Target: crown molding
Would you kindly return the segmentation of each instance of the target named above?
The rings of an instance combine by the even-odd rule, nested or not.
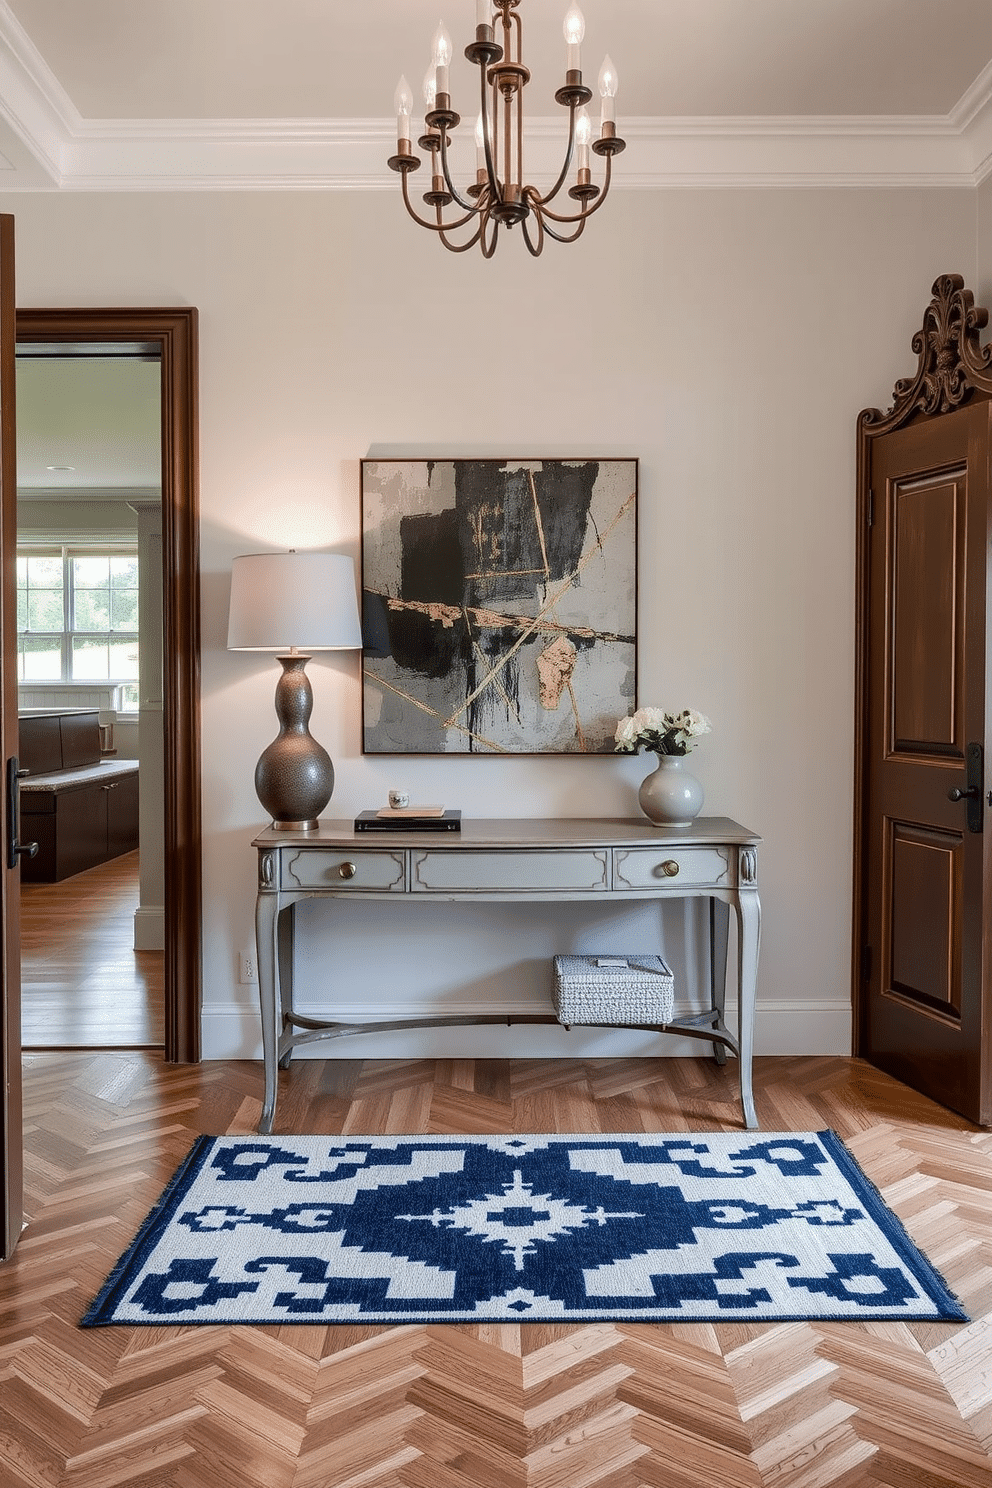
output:
[[[975,100],[975,105],[969,114],[966,129],[973,155],[973,171],[976,185],[980,184],[992,174],[992,64],[982,76],[988,80],[989,86],[984,98]]]
[[[3,191],[123,192],[249,190],[396,190],[395,177],[384,164],[395,139],[392,119],[154,120],[95,120],[82,118],[4,0],[0,0],[0,116],[42,171],[42,178],[5,170]],[[975,187],[992,172],[992,64],[988,65],[947,116],[870,116],[629,119],[620,126],[632,148],[614,162],[615,189],[633,190],[752,187],[811,188]],[[528,173],[534,180],[557,175],[563,126],[560,117],[527,121]]]
[[[151,502],[161,504],[161,488],[157,486],[64,486],[19,484],[17,490],[18,500],[27,502],[86,503],[134,502],[139,503]]]
[[[976,150],[972,138],[978,124],[961,133],[942,120],[778,119],[629,120],[621,128],[631,148],[614,163],[615,188],[645,191],[670,187],[974,187],[987,149]],[[182,121],[89,121],[59,144],[60,169],[51,184],[64,191],[334,190],[346,191],[395,190],[397,182],[384,163],[393,146],[392,120],[299,121]],[[528,174],[533,180],[557,176],[562,140],[561,119],[536,119],[528,122]]]
[[[59,83],[4,0],[0,0],[0,116],[54,185],[58,184],[63,174],[63,147],[82,119]]]
[[[962,131],[966,130],[988,104],[992,98],[992,62],[990,62],[966,91],[947,117],[952,126]]]

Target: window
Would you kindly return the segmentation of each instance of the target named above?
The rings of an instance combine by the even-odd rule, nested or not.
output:
[[[20,682],[104,682],[136,685],[138,677],[138,561],[135,547],[89,549],[76,546],[19,548],[17,562],[18,638],[18,676]]]

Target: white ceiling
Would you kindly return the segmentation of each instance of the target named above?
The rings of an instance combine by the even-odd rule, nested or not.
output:
[[[134,359],[44,357],[16,360],[17,479],[19,498],[95,499],[152,492],[157,494],[161,484],[160,430],[161,422],[160,363]]]
[[[11,0],[10,9],[84,119],[373,119],[390,114],[394,84],[401,70],[420,83],[439,13],[445,14],[459,60],[476,18],[472,0],[149,0]],[[625,109],[629,116],[948,114],[992,57],[992,17],[986,0],[582,0],[587,26],[584,67],[595,79],[603,53],[609,50],[621,71]],[[522,0],[520,11],[537,92],[542,79],[549,99],[565,61],[561,22],[568,0]]]
[[[390,152],[392,93],[402,71],[418,92],[440,10],[454,39],[453,104],[472,119],[476,110],[473,70],[460,54],[474,27],[475,0],[4,0],[0,0],[0,147],[8,161],[1,188],[124,189],[291,188],[396,189],[384,162]],[[972,0],[582,0],[587,26],[582,66],[592,84],[607,49],[620,72],[619,119],[631,147],[617,162],[617,185],[886,182],[891,184],[978,183],[992,166],[992,2]],[[536,164],[543,164],[542,141],[562,120],[552,97],[564,65],[561,21],[567,0],[521,0],[526,59],[534,74],[528,97]]]

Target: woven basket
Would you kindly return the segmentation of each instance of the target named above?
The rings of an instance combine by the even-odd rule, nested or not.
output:
[[[555,977],[553,997],[557,1020],[563,1024],[660,1024],[670,1022],[674,1006],[674,980],[670,969],[658,955],[637,956],[556,956],[554,960]]]

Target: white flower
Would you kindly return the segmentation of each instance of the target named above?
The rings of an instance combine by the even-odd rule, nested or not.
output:
[[[662,732],[665,727],[665,715],[662,709],[650,707],[644,707],[638,709],[633,716],[633,721],[637,733],[644,733],[652,730]]]
[[[628,716],[619,721],[615,735],[615,744],[619,747],[629,748],[634,745],[638,734],[638,729],[633,717]]]
[[[694,742],[699,736],[711,732],[710,720],[698,710],[687,708],[675,713],[652,707],[641,707],[630,716],[619,720],[615,733],[615,752],[639,752],[643,747],[660,755],[684,755],[694,747]]]
[[[679,718],[679,727],[689,737],[695,737],[711,732],[711,725],[709,719],[699,711],[687,708]]]

